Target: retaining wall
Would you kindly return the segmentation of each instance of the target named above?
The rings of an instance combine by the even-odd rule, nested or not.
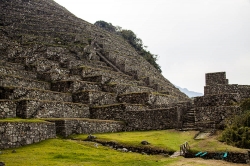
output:
[[[31,123],[25,122],[0,122],[0,149],[14,148],[42,141],[43,140],[56,137],[56,132],[55,125],[54,123],[44,122]]]

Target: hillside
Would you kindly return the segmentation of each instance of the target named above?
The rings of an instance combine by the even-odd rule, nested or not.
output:
[[[177,128],[182,126],[182,113],[191,107],[190,99],[163,76],[131,47],[128,43],[118,36],[105,31],[87,22],[76,17],[64,8],[52,0],[13,0],[11,1],[1,1],[0,8],[0,37],[1,41],[0,50],[0,101],[1,105],[0,114],[0,148],[2,149],[21,146],[37,142],[60,135],[66,137],[72,134],[113,132],[120,131],[147,130]]]

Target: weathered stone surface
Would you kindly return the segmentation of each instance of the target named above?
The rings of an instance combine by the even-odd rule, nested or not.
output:
[[[240,103],[244,98],[250,98],[250,86],[248,85],[228,84],[228,79],[226,79],[226,72],[219,72],[215,73],[206,73],[206,85],[204,88],[204,96],[200,97],[195,97],[194,101],[195,119],[195,123],[197,128],[201,129],[205,129],[209,128],[216,129],[220,128],[221,129],[225,127],[225,120],[233,116],[241,113],[242,111],[236,104]]]
[[[213,95],[227,93],[227,94],[232,93],[238,93],[239,91],[238,85],[236,84],[231,84],[227,85],[217,84],[218,85],[206,86],[204,88],[204,95]]]
[[[15,118],[16,116],[16,103],[15,101],[7,100],[0,100],[0,119],[3,118]]]
[[[0,149],[14,148],[42,141],[43,140],[51,138],[55,138],[56,136],[55,124],[54,123],[44,122],[33,123],[23,122],[4,122],[0,121]]]
[[[57,133],[65,137],[66,137],[72,134],[88,134],[99,133],[112,132],[116,132],[123,131],[124,126],[125,124],[121,122],[117,121],[98,120],[96,119],[62,119],[54,120],[56,119],[52,119],[48,121],[50,121],[55,122],[56,126],[56,129]]]
[[[143,104],[148,105],[152,108],[163,107],[169,106],[167,105],[174,103],[178,101],[178,98],[168,95],[161,94],[157,93],[141,92],[142,93],[133,93],[123,94],[118,96],[118,101],[123,102],[135,104]]]
[[[218,72],[214,73],[206,73],[205,77],[206,81],[206,86],[213,85],[221,84],[226,85],[228,84],[228,80],[226,78],[226,72]]]
[[[69,102],[72,102],[72,98],[71,94],[64,93],[58,92],[49,91],[36,89],[25,88],[19,87],[1,87],[0,85],[0,91],[1,91],[0,95],[0,99],[18,100],[23,99],[29,99],[44,100]]]
[[[81,104],[77,103],[60,102],[52,101],[47,101],[27,100],[23,100],[18,102],[17,109],[17,115],[18,117],[27,118],[88,118],[89,116],[89,107],[86,105]]]
[[[37,74],[33,72],[29,72],[24,70],[9,68],[11,67],[0,66],[0,73],[5,75],[9,75],[21,77],[32,79],[36,79],[37,78]]]
[[[218,128],[222,128],[224,127],[226,118],[228,118],[237,115],[241,113],[241,110],[239,106],[210,106],[208,107],[195,107],[195,121],[198,128],[202,128],[204,127],[202,123],[211,123],[215,124],[215,127]]]
[[[92,82],[80,81],[58,81],[60,82],[55,82],[51,84],[51,89],[54,91],[56,91],[68,93],[74,93],[78,91],[100,91],[102,90],[100,86],[97,84]]]
[[[48,90],[50,89],[50,83],[46,82],[39,81],[35,80],[28,79],[20,77],[8,75],[0,75],[0,86],[4,86],[8,87],[13,86],[17,86],[30,88],[34,88]]]
[[[200,97],[195,97],[194,99],[194,103],[196,107],[214,106],[225,106],[232,105],[240,101],[241,101],[241,99],[240,94],[236,93],[228,93],[230,94],[225,93],[224,94],[212,95],[208,95]]]
[[[123,121],[131,116],[133,116],[133,114],[129,115],[128,114],[127,112],[130,111],[144,111],[149,108],[145,107],[147,106],[136,104],[114,104],[116,105],[111,105],[101,106],[91,107],[90,110],[90,118],[95,119],[112,120],[119,120]]]
[[[115,93],[119,95],[119,94],[123,94],[135,92],[153,92],[155,91],[151,88],[143,86],[136,86],[128,84],[104,84],[102,87],[103,90],[108,92]]]
[[[79,91],[81,92],[74,93],[73,96],[73,101],[76,102],[85,104],[96,105],[107,105],[116,103],[116,95],[112,93],[103,92],[99,91]]]

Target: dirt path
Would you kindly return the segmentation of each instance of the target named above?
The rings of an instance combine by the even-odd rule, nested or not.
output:
[[[179,158],[181,159],[173,164],[170,164],[170,166],[172,165],[173,166],[250,166],[247,164],[240,164],[232,163],[220,160],[206,160],[199,158]]]

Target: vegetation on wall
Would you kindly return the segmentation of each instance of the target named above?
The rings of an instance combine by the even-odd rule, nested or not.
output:
[[[140,55],[144,58],[160,72],[162,72],[161,69],[161,68],[157,62],[156,63],[158,55],[153,54],[149,51],[146,50],[147,46],[144,46],[142,40],[136,36],[136,35],[133,31],[124,29],[121,28],[123,27],[118,26],[114,26],[110,23],[108,23],[104,21],[98,21],[93,24],[105,30],[118,35],[122,36],[137,52]]]
[[[226,142],[226,143],[237,147],[244,148],[250,148],[250,99],[246,99],[241,105],[241,109],[244,111],[243,114],[235,116],[233,120],[228,121],[227,126],[223,133],[222,134],[222,141]]]

